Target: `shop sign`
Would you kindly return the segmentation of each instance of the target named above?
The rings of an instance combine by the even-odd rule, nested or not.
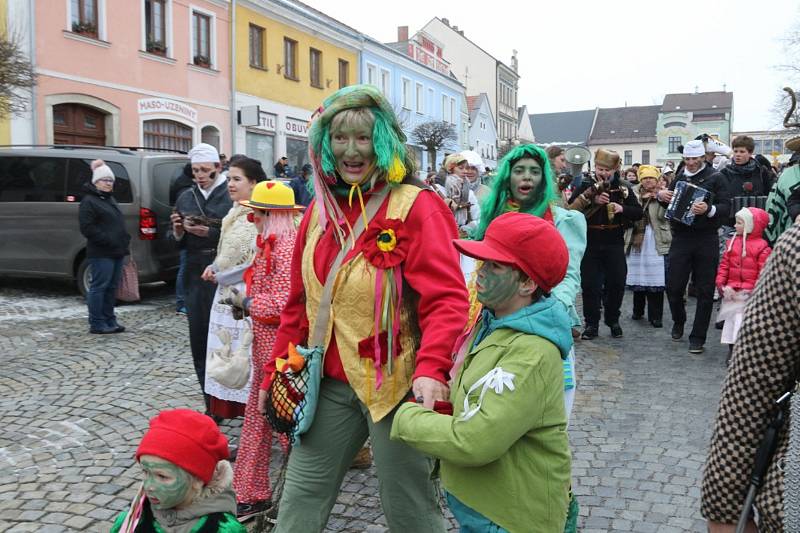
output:
[[[308,131],[308,121],[291,118],[287,117],[285,120],[285,132],[287,135],[291,135],[303,137],[307,137]]]
[[[175,115],[185,119],[191,122],[197,122],[197,110],[185,104],[173,100],[161,98],[138,99],[138,111],[140,115],[158,113],[163,113]]]
[[[277,115],[262,110],[259,114],[259,128],[272,132],[275,132],[276,130]]]

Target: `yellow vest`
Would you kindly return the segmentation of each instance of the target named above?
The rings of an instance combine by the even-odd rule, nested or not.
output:
[[[360,401],[366,405],[374,422],[378,422],[406,397],[410,389],[415,368],[415,356],[421,340],[416,313],[418,297],[404,282],[399,331],[400,345],[390,375],[386,366],[382,367],[383,380],[380,388],[376,390],[376,371],[373,358],[361,358],[358,352],[358,343],[375,335],[374,326],[375,287],[377,270],[364,256],[362,252],[358,252],[354,257],[342,264],[335,278],[331,308],[331,318],[327,326],[324,345],[327,349],[334,331],[343,368],[350,384]],[[314,331],[319,304],[324,289],[314,270],[314,254],[322,233],[318,220],[317,210],[314,206],[308,228],[302,263],[302,270],[306,299],[306,311],[309,321],[309,330]],[[390,192],[386,218],[405,221],[409,211],[421,189],[415,186],[403,184],[395,187]]]

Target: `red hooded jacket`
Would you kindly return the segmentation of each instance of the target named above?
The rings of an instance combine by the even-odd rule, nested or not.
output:
[[[746,209],[751,212],[753,223],[752,231],[748,232],[746,227],[744,235],[736,235],[728,241],[717,273],[716,282],[717,287],[729,286],[736,290],[753,290],[770,253],[771,249],[761,235],[769,222],[769,214],[760,208],[744,208],[736,214],[738,218],[740,212]]]

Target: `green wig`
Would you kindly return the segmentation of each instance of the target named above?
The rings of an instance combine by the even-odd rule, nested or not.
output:
[[[331,121],[336,114],[349,109],[367,108],[374,118],[372,136],[373,147],[375,155],[375,164],[379,172],[373,179],[384,177],[389,184],[397,184],[414,171],[414,164],[406,147],[406,137],[389,103],[376,87],[369,85],[352,85],[339,90],[327,98],[315,114],[309,133],[309,150],[311,159],[315,169],[315,175],[329,184],[336,184],[336,164],[331,143]]]
[[[524,207],[520,206],[518,211],[541,217],[549,206],[556,200],[556,196],[550,163],[546,153],[542,148],[532,144],[516,146],[504,156],[500,161],[488,195],[481,204],[481,212],[480,223],[471,238],[478,240],[482,240],[488,226],[495,218],[508,211],[517,209],[508,203],[513,199],[510,188],[511,169],[516,162],[524,158],[531,158],[536,160],[541,166],[543,173],[542,178],[534,193],[534,201],[532,205]]]

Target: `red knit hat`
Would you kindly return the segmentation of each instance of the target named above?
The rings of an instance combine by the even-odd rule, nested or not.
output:
[[[569,257],[568,250],[563,238],[551,222],[533,215],[515,212],[510,212],[499,216],[488,225],[483,241],[457,240],[453,241],[457,249],[465,255],[481,260],[493,261],[514,266],[520,269],[544,291],[548,293],[565,278]]]
[[[142,455],[153,455],[171,462],[208,484],[211,480],[217,463],[229,457],[228,441],[210,417],[188,409],[176,409],[161,412],[150,420],[150,429],[143,437],[135,455],[137,462]]]

